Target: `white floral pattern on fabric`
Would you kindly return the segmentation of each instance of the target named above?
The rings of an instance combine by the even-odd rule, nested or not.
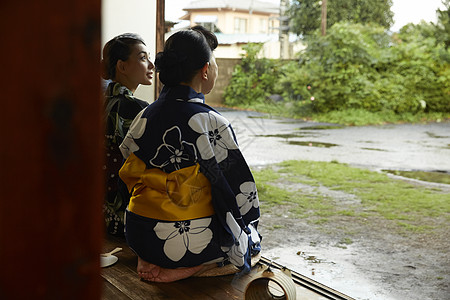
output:
[[[202,135],[197,139],[196,144],[202,158],[205,160],[215,157],[218,163],[224,160],[228,157],[228,150],[234,149],[238,149],[238,146],[234,140],[229,121],[224,117],[213,111],[203,112],[193,115],[188,122],[189,126],[196,132]]]
[[[145,109],[143,109],[135,118],[132,123],[122,143],[119,147],[122,154],[126,159],[132,153],[139,150],[139,146],[136,144],[134,139],[137,139],[141,137],[145,131],[146,126],[147,122],[147,118],[143,118],[141,117]]]
[[[178,261],[183,258],[187,250],[195,254],[199,254],[205,249],[212,239],[213,233],[208,227],[211,222],[211,218],[203,218],[201,219],[172,222],[168,223],[159,222],[154,228],[154,230],[159,239],[165,240],[164,247],[164,252],[167,257],[173,261]]]
[[[244,265],[245,261],[245,256],[247,252],[248,248],[248,238],[247,234],[243,231],[232,215],[231,212],[227,212],[226,217],[226,222],[232,233],[235,239],[235,243],[230,247],[222,247],[222,250],[227,253],[228,257],[230,258],[230,262],[234,265],[239,267]]]
[[[176,170],[180,170],[180,166],[183,161],[190,161],[192,162],[197,160],[197,156],[195,146],[191,143],[181,140],[181,131],[178,126],[174,126],[167,130],[166,130],[163,136],[163,143],[159,146],[155,155],[150,161],[150,164],[154,166],[159,168],[163,168],[170,164],[173,165]],[[194,153],[194,157],[192,157],[187,153]]]
[[[241,193],[236,196],[237,203],[242,216],[248,213],[252,207],[258,208],[259,206],[259,201],[255,182],[249,181],[245,182],[240,185],[240,189]]]
[[[251,222],[248,226],[251,232],[250,235],[251,241],[256,244],[261,242],[259,234],[256,229]]]

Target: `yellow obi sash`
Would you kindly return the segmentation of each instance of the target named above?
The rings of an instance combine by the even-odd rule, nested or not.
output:
[[[168,174],[157,168],[147,169],[145,163],[132,153],[128,158],[120,170],[119,175],[125,183],[132,194],[128,208],[133,213],[146,217],[160,220],[173,221],[177,221],[193,219],[205,217],[213,215],[214,211],[211,200],[211,186],[209,181],[203,174],[199,172],[199,164],[178,170]]]

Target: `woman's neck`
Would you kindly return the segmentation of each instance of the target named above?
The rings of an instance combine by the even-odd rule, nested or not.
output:
[[[115,79],[115,82],[117,82],[121,84],[121,85],[126,87],[134,94],[136,90],[139,85],[129,81],[128,78],[125,77],[118,74],[117,75]]]
[[[202,82],[203,81],[199,80],[198,76],[195,76],[192,80],[191,82],[180,82],[181,85],[184,85],[189,86],[198,93],[201,93],[202,89]]]

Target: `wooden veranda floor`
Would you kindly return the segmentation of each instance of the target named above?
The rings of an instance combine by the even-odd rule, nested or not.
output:
[[[110,251],[117,247],[121,247],[123,250],[115,254],[118,258],[118,262],[111,266],[102,269],[103,293],[102,300],[141,299],[175,299],[179,300],[188,299],[204,300],[209,299],[225,300],[232,299],[244,299],[245,288],[257,275],[257,269],[269,265],[273,268],[278,269],[283,267],[264,258],[254,267],[251,273],[238,278],[234,275],[212,277],[190,278],[172,283],[151,283],[143,281],[139,279],[136,271],[137,259],[136,255],[130,250],[123,239],[108,236],[105,240],[104,245],[104,252]],[[353,299],[345,295],[323,285],[298,273],[292,272],[292,278],[295,284],[297,296],[297,300],[342,299]],[[285,297],[277,298],[266,298],[269,299],[285,299]]]

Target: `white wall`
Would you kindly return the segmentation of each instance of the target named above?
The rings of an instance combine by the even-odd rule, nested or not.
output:
[[[102,48],[107,41],[116,36],[123,33],[130,32],[139,34],[145,41],[151,57],[152,61],[154,61],[156,45],[156,0],[102,0]],[[141,86],[135,91],[135,96],[150,103],[154,101],[154,85],[146,86]]]

